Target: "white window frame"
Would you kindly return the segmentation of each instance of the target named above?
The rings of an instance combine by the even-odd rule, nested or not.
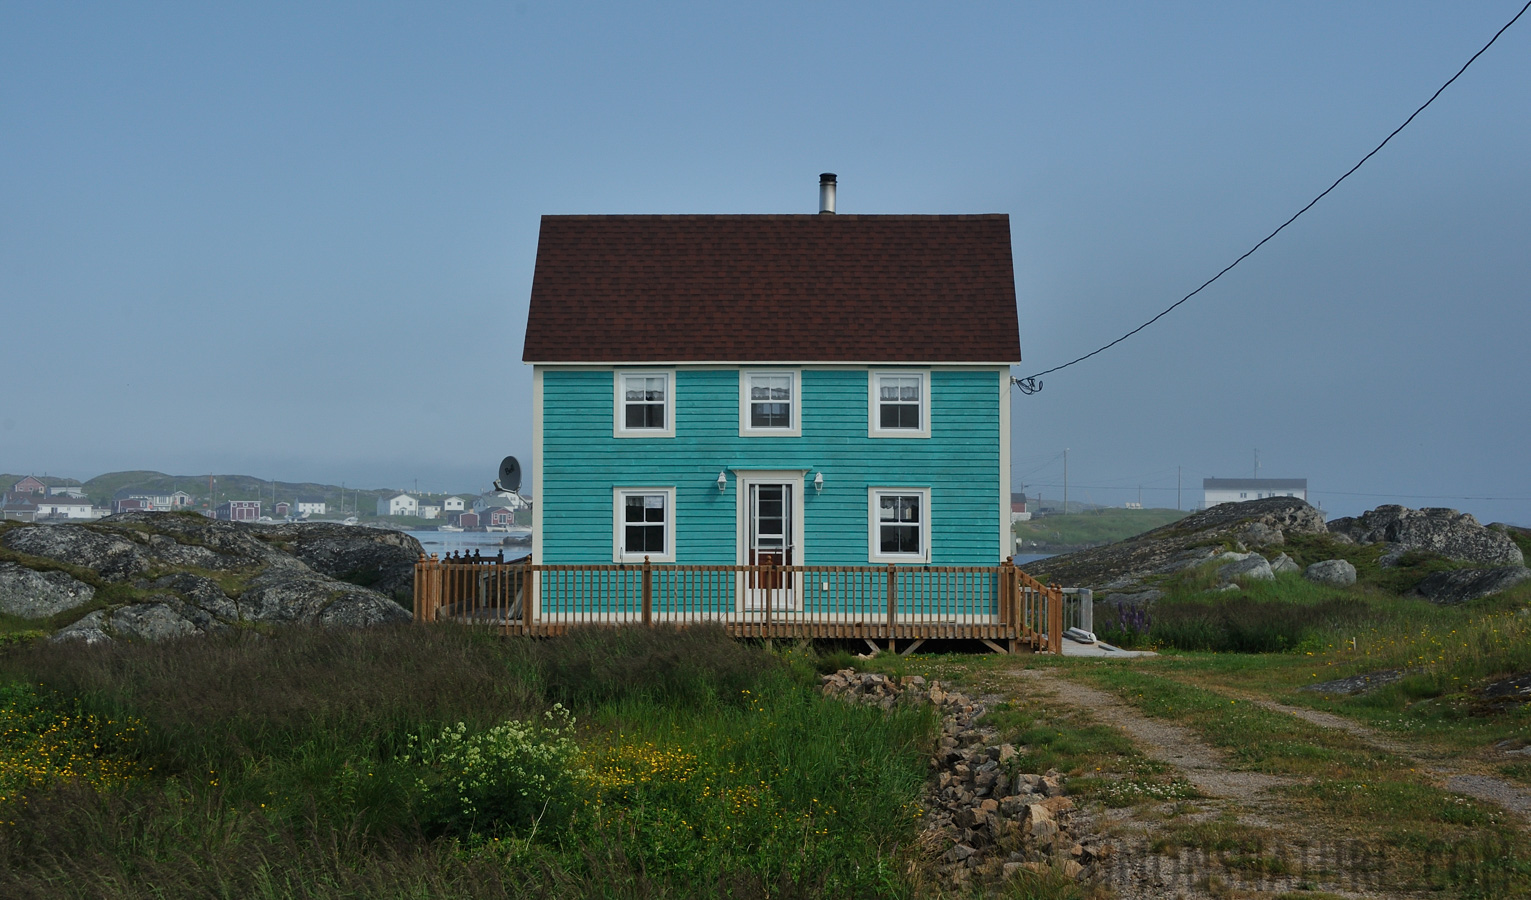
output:
[[[868,374],[868,390],[869,406],[868,435],[872,438],[929,438],[931,415],[931,370],[901,369],[887,370],[870,370]],[[916,429],[904,428],[885,428],[881,427],[879,380],[887,376],[916,376],[920,378],[920,427]]]
[[[868,495],[869,560],[874,563],[929,563],[931,556],[930,536],[931,532],[930,498],[931,490],[927,487],[869,487]],[[920,552],[892,554],[882,552],[880,535],[879,500],[885,495],[917,495],[921,498],[920,537]]]
[[[613,381],[614,415],[613,420],[613,435],[617,438],[673,438],[675,434],[675,413],[676,373],[674,369],[615,369]],[[666,381],[664,408],[665,424],[663,428],[630,428],[626,426],[624,378],[635,377],[664,377]]]
[[[802,406],[801,400],[802,378],[800,369],[741,369],[739,373],[739,433],[741,437],[800,437]],[[791,421],[790,427],[755,428],[751,426],[750,380],[754,376],[789,376],[791,381],[790,417]]]
[[[673,563],[675,559],[675,520],[676,516],[675,497],[675,487],[665,487],[617,487],[613,489],[613,561],[620,563],[643,562],[646,555],[651,562]],[[657,554],[649,551],[627,552],[625,548],[625,523],[624,513],[626,498],[630,496],[644,496],[649,495],[664,495],[667,513],[664,523],[665,552]]]

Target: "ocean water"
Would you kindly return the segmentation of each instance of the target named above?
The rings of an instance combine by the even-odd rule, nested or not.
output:
[[[501,540],[507,536],[503,533],[465,532],[454,533],[431,530],[405,531],[419,542],[426,553],[441,556],[455,552],[471,553],[476,550],[483,555],[494,555],[503,549],[507,560],[520,558],[530,554],[530,547],[526,545],[501,546]]]

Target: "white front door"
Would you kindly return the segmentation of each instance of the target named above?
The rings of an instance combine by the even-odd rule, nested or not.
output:
[[[783,568],[801,565],[802,513],[802,475],[798,472],[739,472],[738,483],[740,512],[739,545],[739,561],[740,565]],[[739,586],[743,609],[750,610],[785,610],[798,609],[798,576],[789,571],[756,570],[740,575]]]

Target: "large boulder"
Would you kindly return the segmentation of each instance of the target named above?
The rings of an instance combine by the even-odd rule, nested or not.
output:
[[[1398,505],[1384,505],[1356,517],[1340,518],[1327,523],[1328,532],[1361,544],[1385,543],[1391,546],[1380,562],[1385,566],[1393,564],[1408,551],[1425,551],[1452,559],[1473,562],[1488,566],[1521,566],[1524,562],[1522,551],[1507,533],[1482,526],[1472,515],[1445,508],[1426,508],[1414,510]]]
[[[0,564],[0,612],[39,619],[99,601],[105,582],[125,583],[128,590],[110,594],[132,600],[93,610],[56,634],[56,640],[157,640],[213,632],[241,625],[303,623],[339,626],[361,626],[409,620],[406,604],[412,592],[413,565],[420,553],[419,543],[401,533],[336,525],[300,524],[272,528],[219,521],[184,513],[129,513],[82,525],[14,526],[0,535],[0,544],[22,555],[17,562]],[[46,565],[28,560],[29,556],[50,560]]]
[[[261,528],[261,535],[317,572],[345,581],[368,587],[394,597],[405,598],[412,596],[414,567],[423,550],[416,538],[402,532],[329,523],[292,523]]]
[[[1489,569],[1463,569],[1435,572],[1425,578],[1413,589],[1413,593],[1441,605],[1454,605],[1493,595],[1531,578],[1531,570],[1523,566],[1508,566]]]
[[[1321,584],[1336,586],[1348,586],[1356,583],[1357,572],[1352,563],[1342,559],[1331,559],[1311,564],[1304,570],[1303,575],[1307,580]]]
[[[1271,566],[1267,560],[1256,554],[1251,554],[1243,559],[1228,563],[1220,567],[1218,571],[1218,578],[1225,582],[1231,582],[1241,578],[1251,580],[1274,580],[1275,576]]]
[[[8,549],[92,570],[106,580],[120,581],[145,572],[150,568],[150,560],[137,543],[126,537],[74,524],[59,524],[17,528],[6,531],[0,540]]]
[[[1133,538],[1110,545],[1052,557],[1024,566],[1029,574],[1048,577],[1053,583],[1081,587],[1127,589],[1142,578],[1208,563],[1222,554],[1222,544],[1243,544],[1247,546],[1279,546],[1291,534],[1323,534],[1326,530],[1321,512],[1299,498],[1273,497],[1237,503],[1221,504]]]
[[[0,563],[0,613],[18,617],[36,619],[46,617],[90,603],[95,593],[94,588],[60,571],[35,571],[13,563]]]

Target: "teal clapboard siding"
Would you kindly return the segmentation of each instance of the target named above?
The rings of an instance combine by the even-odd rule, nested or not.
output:
[[[613,433],[613,370],[542,368],[542,444],[539,448],[541,529],[537,561],[555,564],[605,564],[613,560],[613,488],[618,487],[674,487],[676,563],[733,565],[736,561],[736,482],[731,469],[810,469],[824,474],[822,494],[805,484],[802,565],[868,565],[868,487],[929,487],[932,565],[996,565],[999,561],[1001,509],[1000,379],[1009,374],[998,368],[932,369],[930,438],[868,438],[868,370],[864,368],[801,369],[801,437],[767,438],[739,436],[739,369],[678,367],[675,388],[674,438],[614,438]],[[720,493],[715,485],[719,470],[728,471],[728,491]]]

